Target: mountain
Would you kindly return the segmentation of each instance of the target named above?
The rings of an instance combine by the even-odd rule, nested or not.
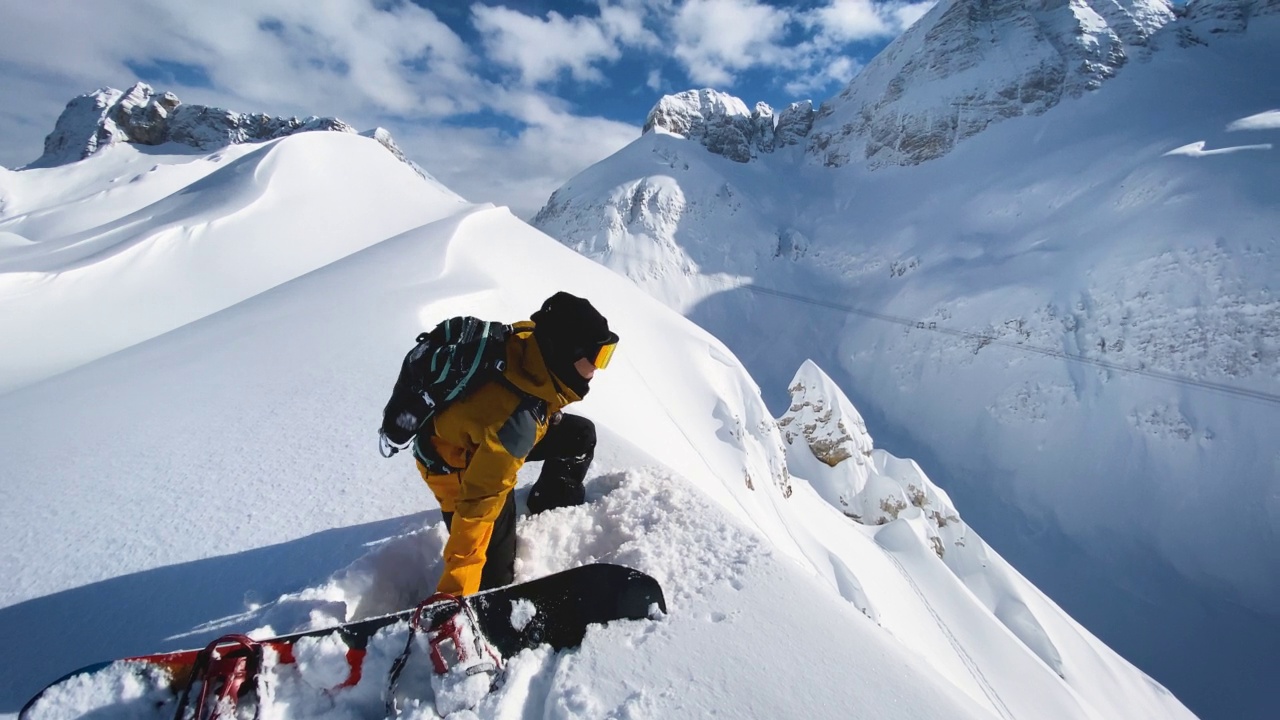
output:
[[[305,119],[273,117],[258,113],[247,114],[209,106],[185,104],[172,92],[158,93],[149,85],[139,82],[126,91],[106,87],[71,100],[58,119],[53,132],[46,137],[44,154],[25,168],[47,168],[79,161],[117,143],[128,143],[140,146],[174,145],[205,151],[246,143],[258,143],[308,131],[357,132],[352,126],[336,118],[311,116]],[[379,141],[395,156],[425,176],[423,171],[406,158],[387,131],[378,129],[364,134]]]
[[[0,591],[1,662],[8,672],[0,713],[12,713],[43,683],[92,660],[201,644],[230,630],[270,634],[368,616],[412,605],[435,585],[446,535],[441,514],[406,457],[380,458],[374,429],[402,357],[419,331],[454,313],[520,320],[557,288],[591,298],[623,339],[613,364],[597,376],[588,399],[572,409],[594,420],[600,437],[585,504],[519,520],[518,581],[598,559],[630,565],[656,576],[667,590],[668,616],[592,630],[577,652],[538,650],[511,658],[505,684],[479,707],[480,717],[675,717],[728,716],[1039,718],[1192,717],[1176,698],[1083,629],[988,546],[920,465],[878,449],[853,403],[817,363],[800,362],[778,390],[790,399],[780,418],[769,412],[754,379],[726,345],[620,277],[516,219],[506,209],[469,205],[411,172],[370,140],[345,133],[308,133],[201,155],[160,155],[119,143],[72,164],[5,175],[17,214],[2,219],[22,228],[98,228],[110,217],[116,232],[98,253],[5,245],[0,258],[27,266],[76,256],[76,264],[40,282],[92,281],[98,302],[66,307],[97,314],[92,345],[81,349],[75,367],[0,394],[0,570],[8,580]],[[300,651],[297,666],[268,666],[272,689],[264,717],[382,716],[385,672],[406,641],[402,626],[374,640],[359,686],[325,693],[342,655],[323,643]],[[70,688],[36,709],[40,717],[157,712],[131,683],[111,672]],[[41,305],[5,301],[0,320],[13,327],[17,315],[54,333],[72,320]],[[243,282],[228,305],[229,268],[279,267],[296,274],[275,284]],[[315,248],[347,234],[364,246],[328,256]],[[173,227],[206,229],[189,235],[158,235],[151,219],[163,216]],[[517,492],[521,505],[538,467],[521,471]],[[421,682],[428,664],[411,662],[403,683]],[[238,242],[226,226],[257,230],[256,243]],[[300,224],[299,218],[330,208],[326,225]],[[13,284],[38,272],[26,269],[0,275]],[[411,713],[432,717],[426,696]],[[133,184],[138,162],[155,168]]]
[[[1172,6],[1165,0],[1098,0],[1033,2],[1022,0],[939,2],[928,14],[885,49],[840,94],[822,106],[806,150],[828,167],[863,161],[870,166],[913,165],[945,155],[959,142],[1007,118],[1042,114],[1067,98],[1077,98],[1118,74],[1129,62],[1149,60],[1154,35],[1175,18]]]
[[[1263,71],[1280,61],[1280,14],[1267,2],[1193,2],[1173,13],[1164,4],[996,3],[941,2],[837,95],[819,106],[805,140],[766,151],[756,139],[770,135],[740,101],[709,89],[662,99],[650,115],[651,132],[558,188],[534,220],[535,226],[634,281],[723,340],[759,380],[775,412],[790,400],[777,390],[805,359],[814,359],[846,391],[893,451],[926,461],[971,522],[1037,584],[1206,717],[1267,717],[1278,697],[1258,669],[1280,663],[1280,522],[1272,433],[1280,400],[1279,206],[1269,188],[1280,187],[1277,78]],[[1102,49],[1105,64],[1085,64],[1083,52]],[[725,142],[735,128],[746,142]]]
[[[749,112],[739,98],[708,89],[663,97],[649,114],[642,132],[659,131],[698,141],[710,151],[735,161],[745,163],[760,152],[769,152],[801,142],[811,130],[815,114],[810,101],[794,103],[775,117],[774,109],[761,101]]]

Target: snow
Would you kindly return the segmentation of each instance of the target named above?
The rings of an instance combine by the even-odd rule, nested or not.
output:
[[[1274,147],[1270,144],[1261,144],[1220,148],[1205,150],[1207,144],[1204,140],[1193,143],[1176,148],[1165,153],[1165,156],[1173,156],[1180,155],[1190,157],[1204,157],[1216,155],[1222,155],[1251,150],[1270,150]]]
[[[601,442],[587,483],[588,505],[520,518],[517,580],[595,561],[623,563],[654,575],[665,587],[669,613],[659,618],[593,628],[575,651],[534,649],[509,660],[504,684],[476,707],[479,717],[733,717],[986,718],[1191,717],[1175,698],[1080,627],[985,545],[918,465],[875,448],[851,402],[816,364],[803,364],[807,403],[838,408],[863,466],[821,464],[778,427],[755,382],[729,347],[633,285],[495,207],[469,206],[406,168],[368,138],[334,133],[294,136],[220,162],[211,156],[166,158],[155,174],[188,179],[152,193],[122,193],[124,223],[92,253],[31,230],[34,226],[96,228],[110,215],[109,180],[138,161],[136,150],[118,145],[75,165],[4,176],[20,207],[4,227],[62,250],[2,257],[18,266],[45,264],[48,284],[79,277],[96,283],[95,303],[73,295],[71,283],[14,313],[7,299],[0,325],[61,329],[80,315],[94,315],[99,339],[73,356],[30,335],[32,368],[59,362],[70,368],[32,381],[10,372],[11,390],[0,397],[0,575],[1,666],[0,713],[13,713],[46,682],[91,661],[201,645],[228,631],[275,634],[408,608],[434,589],[446,534],[439,510],[407,458],[378,456],[374,428],[402,356],[417,332],[452,314],[521,320],[559,288],[592,299],[623,339],[614,361],[575,410],[597,422]],[[269,663],[263,717],[381,717],[388,669],[405,645],[407,628],[399,624],[374,638],[358,685],[337,691],[341,647],[324,638],[302,645],[297,664]],[[117,664],[104,673],[66,683],[39,704],[37,717],[76,717],[94,707],[119,715],[158,716],[151,685]],[[820,494],[836,480],[817,471],[877,479],[873,493],[897,492],[909,502],[882,525],[855,522]],[[429,667],[420,651],[412,657],[397,693],[405,717],[434,717]],[[156,230],[163,225],[209,228],[171,252]],[[271,282],[228,273],[197,283],[194,270],[278,268]],[[797,421],[814,438],[840,437],[813,415]],[[539,467],[522,469],[516,496],[521,503]],[[127,286],[146,302],[120,305],[111,293]],[[36,270],[0,274],[3,283]],[[75,268],[51,269],[71,255]]]
[[[1274,439],[1280,383],[1280,305],[1274,295],[1280,249],[1275,113],[1277,51],[1280,23],[1261,3],[1220,3],[1252,12],[1248,27],[1180,44],[1189,25],[1159,2],[1129,4],[1137,29],[1113,28],[1129,60],[1091,92],[1063,93],[1042,112],[994,119],[989,107],[975,108],[977,132],[946,145],[947,152],[914,166],[852,162],[818,168],[796,147],[737,163],[674,135],[650,133],[558,188],[533,224],[624,276],[719,337],[749,369],[776,415],[794,400],[784,389],[809,359],[849,396],[886,450],[916,457],[988,539],[1061,603],[1207,717],[1270,717],[1279,697],[1261,669],[1280,663],[1280,484]],[[964,23],[960,3],[941,3],[821,111],[811,138],[857,120],[900,127],[898,111],[853,102],[911,69],[895,101],[929,111],[966,89],[997,92],[995,80],[1024,82],[1045,44],[1012,42],[1040,25],[1014,23],[1017,37],[989,43],[987,22]],[[796,468],[789,453],[788,465],[830,502],[852,502],[869,483],[856,514],[874,513],[896,490],[873,477]],[[953,44],[979,37],[968,53],[916,53],[931,33]],[[1024,641],[1052,665],[1049,647],[1028,634]],[[994,606],[1015,632],[1021,612]],[[1012,2],[998,6],[1015,18],[1032,11]],[[1112,11],[1095,2],[1096,17],[1115,25]],[[953,8],[956,27],[933,26]]]
[[[533,603],[527,600],[517,600],[513,604],[510,620],[511,627],[518,631],[522,631],[537,616],[537,608]]]
[[[1251,131],[1280,129],[1280,110],[1271,110],[1259,113],[1234,121],[1227,126],[1227,131]]]

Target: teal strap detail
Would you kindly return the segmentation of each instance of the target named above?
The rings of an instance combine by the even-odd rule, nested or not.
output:
[[[483,331],[481,335],[480,342],[475,358],[466,375],[450,394],[446,398],[446,402],[453,400],[456,395],[467,385],[478,369],[484,357],[484,351],[489,339],[489,335],[488,330],[491,323],[485,323]]]
[[[449,362],[441,363],[441,371],[439,375],[436,379],[433,384],[438,384],[443,382],[450,368]],[[433,367],[437,356],[438,355],[433,355]],[[453,398],[452,393],[447,400],[452,400]],[[447,348],[441,348],[441,350],[445,350]]]

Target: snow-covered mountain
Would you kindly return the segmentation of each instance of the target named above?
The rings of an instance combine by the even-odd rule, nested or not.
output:
[[[203,105],[184,104],[171,92],[158,93],[149,85],[139,82],[126,91],[105,88],[74,98],[59,117],[52,133],[46,137],[44,153],[26,168],[51,167],[76,162],[118,143],[151,146],[175,145],[205,151],[246,143],[258,143],[302,132],[321,131],[356,133],[355,128],[334,117],[281,118],[258,113],[247,114]],[[377,140],[396,156],[425,177],[425,173],[407,158],[384,129],[376,129],[363,134]]]
[[[776,390],[807,357],[818,361],[899,451],[926,458],[965,509],[1035,580],[1208,717],[1267,717],[1278,698],[1259,669],[1280,662],[1280,474],[1273,438],[1280,415],[1280,207],[1273,188],[1280,187],[1280,76],[1280,16],[1273,2],[1194,2],[1174,13],[1164,3],[987,3],[942,1],[836,97],[820,105],[806,141],[762,150],[769,129],[737,99],[707,89],[664,98],[650,116],[652,131],[556,190],[533,224],[630,278],[725,341],[760,381],[771,407],[782,408],[789,399]]]
[[[794,103],[777,115],[767,103],[759,102],[750,112],[738,98],[711,89],[702,89],[663,97],[649,114],[643,132],[665,132],[699,142],[712,152],[738,162],[747,162],[759,153],[796,145],[804,140],[812,128],[815,114],[810,101]]]
[[[771,416],[751,375],[726,345],[615,274],[494,207],[469,205],[403,167],[371,140],[342,133],[310,133],[198,155],[163,155],[125,142],[61,167],[5,173],[3,222],[23,234],[0,249],[6,288],[64,283],[37,303],[6,297],[0,317],[6,328],[37,325],[58,333],[83,314],[97,314],[68,334],[96,340],[72,356],[53,343],[29,355],[33,368],[55,361],[75,367],[36,381],[10,375],[11,390],[0,396],[0,574],[1,665],[6,669],[0,713],[12,713],[42,684],[88,661],[198,644],[228,631],[282,632],[409,606],[434,586],[445,535],[438,508],[405,457],[379,458],[373,430],[403,354],[419,330],[453,314],[520,320],[557,288],[592,298],[624,340],[614,362],[576,410],[596,421],[601,439],[588,484],[589,504],[520,520],[519,580],[598,559],[627,564],[656,576],[667,590],[668,616],[595,629],[575,652],[530,651],[510,660],[506,683],[478,708],[483,718],[554,717],[1191,718],[1174,696],[1101,643],[1016,572],[964,522],[962,513],[917,464],[878,449],[849,398],[814,362],[801,362],[777,391],[791,399],[780,419]],[[321,691],[341,655],[317,646],[292,669],[270,666],[272,700],[263,717],[382,717],[386,667],[405,642],[402,626],[374,643],[358,686],[333,693]],[[162,712],[121,675],[107,673],[94,682],[73,683],[34,709],[41,718],[124,712],[147,718]],[[276,267],[281,281],[226,283],[253,267]],[[162,216],[171,227],[202,230],[178,235],[155,231]],[[410,714],[434,717],[427,697]],[[537,468],[521,471],[520,499]],[[320,211],[327,225],[299,219]]]
[[[945,155],[959,142],[1007,118],[1042,114],[1063,100],[1099,87],[1132,61],[1149,59],[1152,37],[1175,17],[1168,0],[1052,0],[1040,3],[1023,0],[955,0],[941,2],[883,51],[838,96],[822,106],[808,143],[808,152],[825,165],[835,166],[864,161],[871,166],[916,164]]]

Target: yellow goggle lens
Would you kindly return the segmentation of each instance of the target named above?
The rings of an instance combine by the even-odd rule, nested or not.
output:
[[[607,345],[602,346],[597,352],[593,362],[594,367],[598,369],[605,369],[610,362],[616,347],[616,343],[612,343]]]

